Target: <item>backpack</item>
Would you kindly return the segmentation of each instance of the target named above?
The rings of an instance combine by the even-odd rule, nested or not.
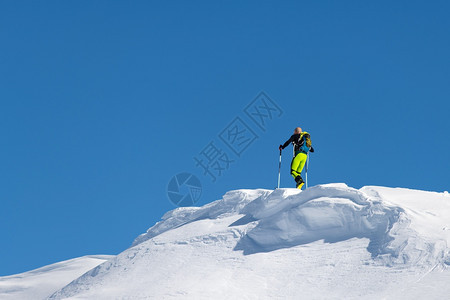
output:
[[[300,135],[299,139],[296,144],[297,144],[298,148],[299,151],[304,153],[307,154],[310,150],[312,145],[310,137],[310,135],[308,132],[304,132]]]

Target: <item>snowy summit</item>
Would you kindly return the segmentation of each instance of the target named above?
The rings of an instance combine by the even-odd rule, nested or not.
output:
[[[74,268],[70,284],[49,282],[48,277],[37,278],[30,272],[12,276],[0,277],[0,299],[32,299],[37,286],[43,298],[58,299],[328,299],[412,299],[448,299],[450,292],[450,200],[449,194],[405,189],[368,186],[358,190],[342,184],[317,185],[302,191],[298,189],[254,190],[237,190],[226,193],[223,198],[201,207],[178,208],[165,214],[160,221],[136,239],[131,247],[114,257],[98,257],[79,268]],[[80,277],[80,270],[97,265]]]

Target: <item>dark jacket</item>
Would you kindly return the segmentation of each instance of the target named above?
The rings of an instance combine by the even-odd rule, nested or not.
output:
[[[282,149],[286,148],[290,143],[293,143],[294,149],[294,151],[296,154],[300,152],[300,148],[303,144],[305,142],[305,138],[310,135],[308,134],[310,133],[305,133],[302,138],[301,135],[302,134],[294,134],[282,145]],[[314,152],[314,148],[312,147],[311,146],[310,152]],[[300,136],[301,138],[301,140],[300,141]]]

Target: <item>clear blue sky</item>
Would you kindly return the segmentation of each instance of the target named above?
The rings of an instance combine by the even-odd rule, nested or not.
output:
[[[176,207],[167,199],[166,188],[171,177],[180,172],[194,172],[202,182],[203,192],[199,205],[218,199],[228,190],[243,188],[272,188],[276,185],[278,164],[278,145],[286,140],[297,125],[310,132],[316,151],[311,158],[309,177],[311,185],[333,182],[344,182],[351,186],[378,185],[440,191],[448,190],[449,147],[450,45],[450,3],[446,1],[236,1],[133,1],[2,1],[0,5],[0,275],[13,274],[62,260],[88,254],[116,254],[127,248],[136,236],[154,224],[167,211]],[[259,137],[238,157],[229,155],[235,160],[215,183],[204,176],[193,160],[210,141],[220,145],[219,135],[235,117],[240,117]],[[265,132],[251,124],[243,110],[261,91],[265,91],[283,110],[283,114],[267,123]],[[291,153],[289,148],[283,155],[282,186],[293,187],[288,165]]]

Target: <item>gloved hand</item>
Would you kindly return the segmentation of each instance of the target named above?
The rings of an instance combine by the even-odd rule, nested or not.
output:
[[[311,146],[310,151],[311,153],[314,152],[314,148]]]
[[[283,147],[282,149],[282,145],[279,145],[279,150],[282,151]]]

